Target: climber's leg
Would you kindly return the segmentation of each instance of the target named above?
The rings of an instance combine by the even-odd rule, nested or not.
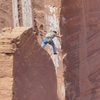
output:
[[[45,48],[45,47],[47,43],[47,41],[44,37],[42,40],[41,47],[44,48]]]
[[[53,53],[56,54],[57,54],[56,49],[56,47],[52,39],[49,43],[52,47],[53,49]]]

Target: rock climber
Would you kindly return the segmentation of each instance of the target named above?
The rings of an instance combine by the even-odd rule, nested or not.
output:
[[[62,36],[63,35],[58,35],[56,31],[52,31],[50,32],[45,35],[42,34],[42,33],[39,35],[43,36],[41,46],[43,48],[45,48],[46,45],[49,44],[52,46],[53,50],[53,54],[56,55],[57,53],[56,47],[54,41],[52,40],[56,37],[61,38]]]

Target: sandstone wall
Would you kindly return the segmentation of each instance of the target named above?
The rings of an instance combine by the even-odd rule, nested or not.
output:
[[[34,18],[33,19],[35,31],[42,30],[46,30],[46,26],[44,25],[46,25],[45,20],[45,0],[32,0],[32,6],[33,16]]]
[[[12,71],[13,65],[12,61],[13,59],[12,52],[11,48],[12,50],[12,45],[10,43],[10,37],[6,38],[6,37],[0,34],[0,100],[11,100],[12,96],[12,82],[13,84]]]
[[[57,89],[57,84],[56,73],[54,65],[50,57],[45,50],[42,49],[39,44],[36,37],[33,33],[33,29],[29,29],[22,27],[23,28],[18,27],[20,28],[11,29],[7,28],[2,30],[3,31],[0,35],[0,100],[34,100],[32,99],[41,100],[49,100],[53,99],[54,100],[58,100]]]
[[[14,80],[13,73],[13,55],[16,49],[16,47],[12,41],[14,39],[18,36],[20,35],[18,34],[24,33],[22,32],[26,30],[23,28],[21,30],[17,28],[17,31],[16,29],[14,30],[13,30],[10,28],[5,28],[5,30],[4,28],[0,34],[0,100],[12,100],[13,92],[13,78]]]
[[[100,60],[99,62],[100,55],[99,51],[100,45],[99,46],[100,38],[100,7],[99,5],[100,1],[98,0],[64,0],[62,1],[61,20],[61,32],[63,35],[63,39],[62,37],[63,42],[62,45],[64,52],[67,52],[67,56],[64,60],[64,64],[66,69],[65,72],[66,93],[66,100],[99,100],[100,98],[100,87],[99,89],[100,81],[99,83],[100,77]]]
[[[12,0],[0,0],[0,30],[5,27],[11,27],[12,25]]]
[[[100,77],[99,59],[100,57],[99,52],[100,44],[99,46],[100,38],[100,5],[99,7],[100,1],[98,0],[63,0],[62,2],[61,0],[60,26],[61,34],[63,34],[62,43],[62,45],[63,53],[67,53],[67,55],[63,61],[65,70],[64,79],[65,77],[66,93],[66,100],[99,100],[100,98],[100,87],[99,89],[100,81],[99,83]],[[38,44],[36,39],[32,33],[32,31],[27,31],[19,38],[15,39],[14,43],[17,43],[17,50],[13,56],[13,52],[11,48],[13,48],[11,42],[9,45],[9,42],[11,38],[11,34],[8,35],[6,34],[11,33],[10,31],[5,33],[4,32],[3,39],[1,34],[0,36],[0,46],[1,44],[0,51],[0,67],[1,65],[0,72],[0,99],[7,100],[11,100],[12,96],[12,92],[13,94],[13,100],[32,99],[42,100],[46,99],[48,100],[53,98],[51,97],[55,97],[53,99],[57,100],[58,99],[57,94],[57,79],[55,78],[59,77],[64,76],[59,74],[56,77],[56,74],[53,63],[50,57],[45,51],[41,49],[39,44]],[[60,12],[60,5],[58,1],[56,0],[52,1],[52,0],[45,1],[47,0],[32,0],[34,21],[35,21],[35,32],[37,30],[36,29],[41,30],[47,30],[46,27],[47,25],[45,17],[45,11],[49,12],[45,9],[45,5],[53,5],[54,7],[58,7]],[[0,29],[6,26],[12,26],[12,24],[11,1],[7,2],[5,0],[1,0],[0,3]],[[19,32],[20,28],[16,30],[15,30],[13,34],[14,34],[15,37],[20,35]],[[14,83],[12,88],[13,79],[14,77]],[[27,29],[21,29],[25,31]],[[13,75],[12,72],[12,68],[13,70]],[[21,31],[22,35],[23,31]],[[38,53],[41,52],[41,54]],[[7,38],[6,35],[8,36]],[[47,65],[49,66],[44,66]]]
[[[54,66],[52,61],[49,55],[42,49],[38,43],[37,39],[36,38],[32,32],[32,30],[28,30],[23,33],[19,40],[20,40],[20,42],[17,46],[18,48],[16,52],[15,53],[14,57],[13,74],[14,79],[13,92],[14,90],[13,100],[49,100],[53,99],[54,100],[58,100],[57,93],[57,85],[56,74]],[[16,39],[15,41],[17,41]]]

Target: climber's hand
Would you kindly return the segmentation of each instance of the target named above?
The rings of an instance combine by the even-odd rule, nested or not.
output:
[[[56,35],[56,37],[61,38],[62,38],[63,35]]]
[[[60,37],[62,38],[63,36],[61,33]]]

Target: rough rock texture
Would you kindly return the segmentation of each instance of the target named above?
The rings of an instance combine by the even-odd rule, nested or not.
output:
[[[34,22],[33,20],[34,24],[34,25],[35,31],[39,30],[37,31],[42,30],[46,30],[45,16],[45,0],[32,0],[32,7],[34,19],[33,18]]]
[[[24,32],[20,38],[20,42],[17,46],[18,48],[16,52],[15,51],[14,60],[14,68],[13,72],[14,78],[14,85],[13,89],[14,91],[13,100],[49,100],[53,99],[54,100],[58,100],[57,97],[57,85],[55,69],[52,60],[51,61],[50,56],[42,49],[38,43],[33,33],[32,35],[32,30],[27,30],[29,31]]]
[[[62,47],[65,53],[66,52],[67,52],[67,56],[64,60],[65,68],[66,66],[65,74],[66,92],[66,100],[100,100],[100,65],[100,60],[99,62],[100,56],[100,50],[99,52],[100,47],[99,42],[100,44],[100,5],[99,7],[100,1],[98,0],[64,0],[62,1],[61,20],[61,25],[60,23],[61,28],[61,32],[63,35],[62,41],[63,39]]]
[[[11,39],[12,41],[13,37],[11,37],[11,29],[9,28],[5,28],[1,34],[0,32],[0,100],[11,100],[12,98],[12,93],[13,79],[13,58],[14,48],[12,42],[11,44]]]
[[[12,71],[13,65],[12,60],[13,58],[12,53],[13,53],[12,49],[12,45],[10,44],[11,40],[10,42],[10,37],[2,35],[1,33],[0,35],[0,100],[11,100],[12,96],[12,82],[13,84]],[[4,33],[7,35],[8,35],[9,32]]]
[[[58,100],[57,91],[57,82],[55,69],[52,61],[50,57],[47,53],[47,52],[42,49],[38,43],[36,36],[34,36],[33,31],[32,29],[28,29],[23,27],[22,28],[18,27],[20,28],[10,29],[3,29],[3,31],[0,35],[0,100],[36,100],[49,100],[53,99],[54,100]]]
[[[45,18],[48,12],[45,6],[45,5],[48,6],[49,6],[49,2],[51,6],[57,6],[58,3],[54,4],[55,3],[51,1],[53,0],[49,0],[48,2],[44,0],[40,1],[41,0],[32,0],[33,8],[34,24],[35,22],[34,26],[34,30],[37,32],[41,31],[39,30],[44,30],[48,31],[48,29],[46,29],[46,26],[49,26],[45,24],[47,23],[45,22],[47,22]],[[62,91],[64,90],[64,86],[63,88],[64,84],[62,87],[61,85],[63,82],[62,83],[63,77],[62,69],[60,67],[59,69],[59,75],[57,75],[58,78],[56,79],[59,79],[59,82],[57,82],[57,87],[59,87],[60,85],[59,91],[63,92]],[[21,11],[22,9],[20,0],[18,0],[18,4],[19,2],[18,7],[18,14],[20,25],[22,25],[22,15],[19,13],[23,12]],[[56,62],[59,63],[60,63],[59,66],[62,67],[63,67],[62,60],[60,57],[56,57],[55,59]],[[62,63],[58,62],[58,60],[56,58],[61,59],[61,62]],[[62,92],[62,95],[60,92],[59,94],[63,97],[64,97]],[[13,98],[15,99],[17,97],[14,96]],[[49,50],[50,51],[48,48],[47,52]],[[19,92],[19,87],[18,90]],[[50,57],[49,59],[51,59]],[[54,68],[56,68],[55,66]]]
[[[49,11],[48,7],[51,6],[58,7],[60,12],[60,7],[61,1],[53,0],[54,1],[50,0],[32,0],[32,6],[34,19],[36,23],[35,23],[37,26],[38,30],[41,30],[48,31],[48,26],[50,29],[50,25],[49,27],[48,25],[46,17],[48,17],[45,15],[49,14],[50,11]],[[59,17],[59,15],[56,16]],[[58,13],[57,11],[56,14]]]
[[[0,100],[12,100],[12,96],[13,94],[12,90],[13,86],[13,54],[15,50],[16,47],[15,46],[12,42],[13,39],[15,38],[25,30],[26,29],[23,29],[19,30],[21,29],[17,30],[19,31],[13,30],[13,32],[11,28],[6,28],[2,30],[2,33],[0,33]],[[17,31],[17,35],[16,33]]]
[[[0,30],[5,27],[11,27],[12,25],[12,2],[11,1],[13,0],[0,0]]]
[[[100,77],[100,69],[99,64],[100,66],[99,60],[100,56],[99,52],[100,44],[99,46],[100,38],[100,5],[99,7],[100,1],[98,0],[62,0],[61,11],[60,26],[61,34],[63,34],[62,43],[62,48],[64,53],[68,53],[64,60],[65,73],[64,78],[65,78],[66,92],[66,100],[99,100],[100,98],[100,81],[99,83]],[[61,78],[60,73],[56,78],[56,76],[53,63],[51,59],[47,53],[41,49],[38,43],[34,41],[35,38],[33,34],[28,31],[27,30],[20,38],[15,39],[14,44],[15,42],[18,48],[14,56],[13,77],[14,77],[13,92],[13,100],[21,100],[26,99],[30,100],[34,99],[38,100],[38,99],[42,100],[47,99],[45,100],[53,99],[57,100],[57,77]],[[0,67],[1,65],[0,72],[0,99],[11,100],[12,93],[11,88],[12,90],[12,63],[7,63],[12,61],[12,44],[8,45],[8,42],[3,42],[4,43],[1,42],[5,40],[0,38],[1,43],[0,41],[1,46],[3,43],[3,50],[0,46],[2,53],[1,51],[0,58]],[[52,5],[60,8],[59,2],[57,0],[51,1],[53,0],[32,0],[33,8],[33,12],[35,24],[35,31],[43,30],[47,30],[46,27],[48,24],[46,23],[45,12],[49,12],[44,8],[47,6]],[[10,26],[12,25],[11,14],[11,1],[5,3],[4,4],[5,0],[1,0],[0,3],[0,29],[5,26]],[[19,31],[15,31],[17,32],[14,32],[15,36],[18,35]],[[6,79],[8,83],[6,86]],[[30,33],[26,35],[27,32],[29,32]],[[43,52],[40,55],[39,52]],[[7,41],[10,39],[8,38],[7,37]],[[7,12],[6,10],[2,9],[7,9]],[[9,35],[10,37],[11,39],[11,35]],[[8,68],[10,65],[10,69]],[[7,34],[6,32],[5,37]],[[6,46],[4,45],[7,44]],[[10,48],[10,53],[9,51]],[[44,62],[47,61],[49,62]],[[46,67],[44,66],[47,65]]]
[[[51,30],[55,30],[59,31],[59,17],[60,7],[59,9],[60,5],[60,0],[59,2],[56,0],[41,0],[43,1],[37,0],[33,0],[33,8],[34,16],[35,24],[36,28],[35,26],[35,31],[39,31],[38,32],[41,30],[49,32]],[[64,100],[65,96],[64,78],[63,75],[64,74],[63,67],[62,53],[60,52],[59,51],[61,51],[60,48],[61,50],[61,44],[59,40],[60,39],[55,38],[55,41],[54,39],[57,49],[60,49],[56,52],[58,53],[57,55],[53,55],[52,50],[53,49],[48,46],[47,45],[45,49],[51,57],[55,67],[57,79],[57,91],[59,98],[59,100]]]

